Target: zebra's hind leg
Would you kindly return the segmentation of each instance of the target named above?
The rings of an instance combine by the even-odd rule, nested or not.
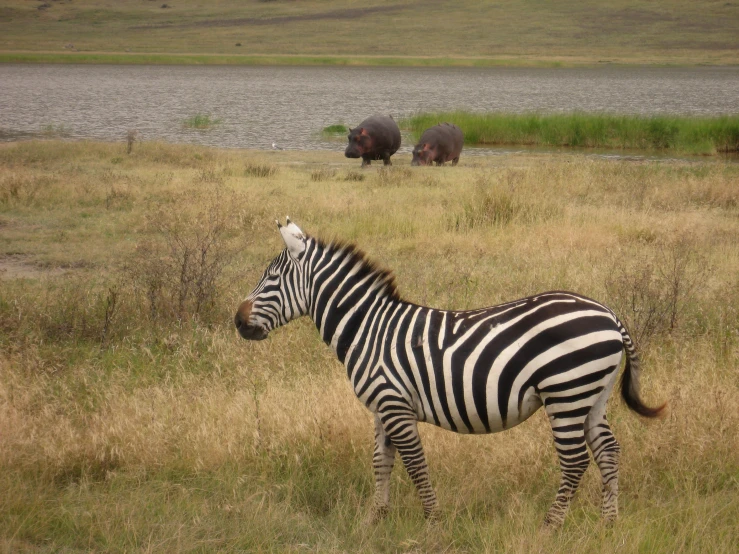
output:
[[[603,495],[601,511],[603,519],[608,523],[612,523],[618,517],[618,477],[620,453],[620,447],[603,415],[599,421],[593,422],[588,418],[589,429],[586,434],[586,439],[601,474]]]
[[[375,414],[375,446],[373,458],[373,467],[375,479],[375,493],[370,513],[367,519],[367,523],[374,523],[387,515],[389,507],[390,481],[391,474],[394,464],[396,449],[384,429],[380,417]]]
[[[612,523],[618,516],[618,476],[620,452],[620,447],[613,434],[607,422],[605,413],[607,401],[617,381],[620,359],[614,359],[615,364],[610,367],[611,373],[601,381],[603,387],[585,422],[585,432],[586,440],[601,474],[602,486],[602,501],[601,512],[606,523]]]
[[[618,476],[620,453],[620,447],[607,422],[605,413],[606,409],[606,404],[617,379],[617,373],[618,364],[612,367],[613,372],[590,412],[585,422],[586,440],[601,474],[603,496],[601,510],[602,516],[607,523],[612,523],[618,517]]]
[[[382,425],[387,435],[398,452],[408,473],[418,492],[421,500],[426,518],[434,520],[438,518],[439,510],[436,494],[430,483],[428,467],[418,431],[417,421],[404,414],[391,413],[381,415]]]
[[[579,417],[568,417],[571,412],[555,412],[554,407],[562,408],[562,404],[545,405],[553,430],[554,440],[561,468],[561,481],[556,497],[545,518],[544,523],[545,528],[554,528],[562,525],[572,500],[578,488],[582,478],[590,462],[589,454],[587,450],[584,429],[584,419],[587,414],[583,414]],[[583,409],[571,411],[579,414]]]

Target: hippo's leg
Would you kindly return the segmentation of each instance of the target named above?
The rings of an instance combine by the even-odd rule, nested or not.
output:
[[[371,160],[368,158],[363,157],[362,160],[362,166],[360,167],[365,167],[371,165]]]
[[[452,166],[456,166],[459,160],[459,156],[458,156],[452,160]]]
[[[389,154],[385,153],[382,158],[383,160],[383,164],[386,166],[390,166],[392,165]]]

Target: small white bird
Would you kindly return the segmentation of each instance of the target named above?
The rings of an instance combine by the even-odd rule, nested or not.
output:
[[[279,150],[283,150],[283,148],[278,146],[274,141],[272,144],[272,149]]]

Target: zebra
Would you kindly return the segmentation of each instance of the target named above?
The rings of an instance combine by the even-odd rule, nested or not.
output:
[[[375,265],[354,245],[337,241],[328,243],[306,234],[288,218],[286,226],[277,223],[286,248],[270,263],[256,287],[238,307],[234,322],[240,336],[249,340],[265,340],[270,331],[298,317],[309,314],[321,336],[346,367],[347,375],[359,400],[374,414],[375,440],[373,459],[375,491],[368,518],[373,522],[388,514],[391,472],[397,452],[420,496],[426,518],[437,519],[440,513],[416,423],[425,422],[459,433],[480,434],[504,431],[526,420],[542,406],[550,421],[562,476],[555,500],[545,516],[544,527],[560,527],[589,462],[588,447],[602,477],[602,517],[610,524],[618,515],[618,472],[620,448],[606,420],[606,403],[616,381],[624,349],[627,354],[620,387],[628,408],[647,418],[659,416],[667,404],[652,408],[644,404],[639,395],[639,358],[629,333],[611,309],[592,299],[572,292],[550,291],[490,307],[461,311],[448,311],[417,305],[400,299],[392,273]]]

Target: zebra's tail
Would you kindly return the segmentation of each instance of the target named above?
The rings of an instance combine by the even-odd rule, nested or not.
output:
[[[667,406],[666,402],[657,407],[650,407],[644,404],[639,395],[640,361],[633,342],[628,332],[622,323],[617,319],[626,354],[625,368],[621,377],[621,393],[624,400],[629,408],[641,416],[652,418],[659,417]]]

